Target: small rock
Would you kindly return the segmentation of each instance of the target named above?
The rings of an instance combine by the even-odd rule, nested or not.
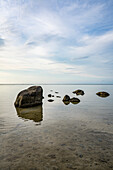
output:
[[[65,95],[63,99],[63,101],[70,101],[70,97],[67,95]]]
[[[49,99],[48,102],[53,102],[55,100]]]
[[[60,92],[55,92],[57,94]]]
[[[77,98],[74,97],[70,99],[70,102],[73,104],[77,104],[81,101]]]
[[[110,94],[106,92],[97,92],[96,95],[98,95],[100,97],[108,97]]]
[[[48,97],[52,97],[52,95],[50,94],[48,94]]]
[[[57,98],[61,98],[61,96],[56,96]]]
[[[85,94],[83,90],[78,89],[78,90],[73,91],[74,94],[79,95],[84,95]]]
[[[84,156],[81,154],[78,156],[81,158]]]

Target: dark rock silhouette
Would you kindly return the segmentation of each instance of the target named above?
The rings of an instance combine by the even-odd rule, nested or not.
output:
[[[48,94],[48,97],[52,97],[52,95],[50,94]]]
[[[81,101],[77,98],[74,97],[70,99],[70,102],[73,104],[77,104]]]
[[[104,92],[98,92],[95,94],[99,96],[100,97],[104,97],[102,98],[107,97],[110,95],[110,94],[106,92],[102,91]]]
[[[61,96],[56,96],[57,98],[61,98]]]
[[[83,90],[78,89],[78,90],[73,91],[74,94],[79,95],[84,95],[85,94]]]
[[[53,99],[49,99],[48,102],[53,102],[54,100]]]
[[[35,106],[42,104],[43,94],[43,90],[41,86],[33,86],[31,87],[30,87],[27,89],[20,92],[17,96],[15,103],[14,102],[15,107],[18,107],[23,108]]]
[[[67,95],[65,95],[63,99],[63,101],[70,101],[70,97]]]
[[[66,105],[70,104],[70,102],[73,104],[77,104],[81,101],[79,99],[74,97],[72,98],[71,98],[67,95],[65,95],[62,101],[64,101],[62,102]]]

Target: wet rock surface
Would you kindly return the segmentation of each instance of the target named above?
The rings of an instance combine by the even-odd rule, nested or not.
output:
[[[77,104],[81,101],[77,98],[74,97],[70,99],[70,102],[73,104]]]
[[[71,98],[67,95],[65,95],[62,101],[64,101],[62,102],[66,105],[70,104],[70,102],[73,104],[77,104],[81,101],[79,99],[74,97],[72,98]]]
[[[103,92],[98,92],[95,94],[99,96],[100,97],[104,97],[102,98],[107,97],[110,95],[108,92],[101,91]]]
[[[25,108],[35,106],[42,104],[43,94],[43,90],[41,86],[33,86],[29,87],[29,88],[22,91],[18,94],[16,99],[15,104],[14,102],[15,107]]]
[[[78,89],[78,90],[73,91],[74,94],[79,95],[84,95],[85,94],[83,90]]]
[[[67,95],[65,95],[63,99],[63,101],[70,101],[70,97]]]

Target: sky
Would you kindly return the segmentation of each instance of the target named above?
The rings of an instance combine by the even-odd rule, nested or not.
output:
[[[40,0],[0,0],[0,83],[69,83],[67,84],[76,83],[104,83],[113,83],[113,0]]]

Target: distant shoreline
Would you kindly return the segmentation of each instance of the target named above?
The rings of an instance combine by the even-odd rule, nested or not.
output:
[[[51,84],[53,83],[49,84],[45,83],[47,84],[44,83],[38,83],[38,85],[113,85],[113,84],[67,84],[69,83],[57,84],[58,83],[55,84]],[[1,85],[37,85],[37,83],[33,83],[35,84],[0,84]]]

